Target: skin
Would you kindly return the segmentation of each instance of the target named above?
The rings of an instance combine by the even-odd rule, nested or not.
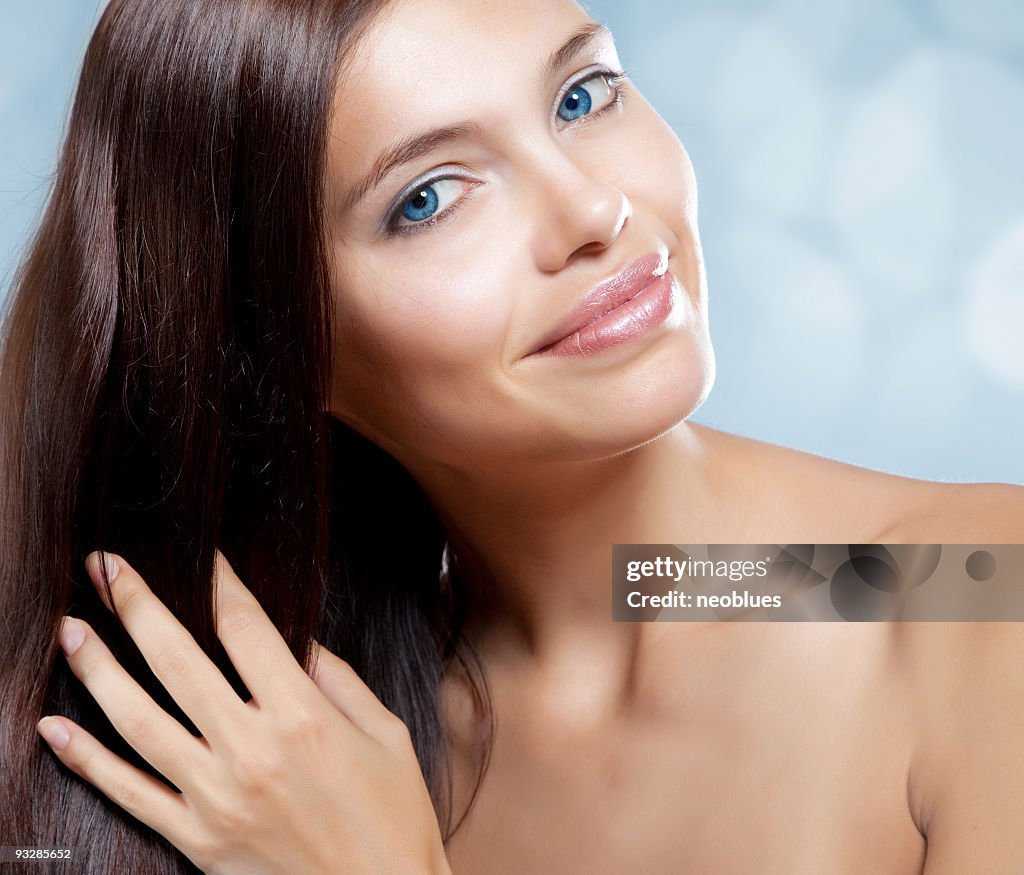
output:
[[[72,670],[135,750],[182,791],[178,793],[117,757],[81,727],[62,717],[45,717],[36,727],[63,763],[91,783],[129,813],[167,838],[203,871],[220,875],[297,872],[336,873],[340,860],[353,875],[444,875],[449,872],[431,802],[405,724],[388,711],[347,665],[320,646],[312,678],[306,675],[265,613],[219,551],[215,559],[217,635],[253,696],[243,703],[213,663],[124,558],[110,554],[109,595],[103,582],[98,552],[89,555],[84,563],[106,606],[117,613],[156,676],[202,733],[198,739],[159,707],[123,669],[87,622],[68,617],[63,620],[59,640]]]
[[[569,0],[400,0],[370,29],[339,81],[326,176],[337,355],[330,412],[391,452],[418,479],[446,525],[453,553],[474,601],[467,625],[488,676],[499,726],[493,761],[474,809],[447,848],[452,872],[874,872],[905,875],[1016,871],[1024,862],[1014,835],[1024,823],[1024,766],[1015,752],[1024,727],[1024,639],[1017,624],[612,623],[608,617],[611,543],[1024,542],[1024,489],[1000,484],[936,484],[874,472],[689,423],[713,384],[715,370],[692,165],[680,141],[628,80],[618,102],[569,123],[557,117],[561,89],[585,72],[619,67],[611,38],[599,35],[543,76],[549,55],[592,22]],[[588,289],[650,252],[665,254],[679,290],[673,313],[662,325],[631,342],[579,359],[525,357]],[[480,126],[393,171],[357,200],[356,185],[395,137],[466,121]],[[402,236],[380,230],[403,192],[439,168],[459,178],[442,186],[445,220]],[[456,812],[461,812],[473,775],[464,740],[474,734],[465,687],[454,675],[444,683],[446,713],[455,742]],[[370,797],[367,835],[387,835],[387,800],[368,773],[359,803]],[[64,752],[61,758],[117,801],[116,789]],[[279,736],[247,734],[286,761],[291,748]],[[127,680],[110,673],[93,691],[99,700]],[[423,838],[418,867],[436,868],[432,839]],[[329,797],[303,800],[303,811],[352,803]],[[318,707],[352,708],[345,696],[314,698]],[[257,830],[247,852],[270,859]],[[82,730],[55,716],[69,732],[73,752]],[[278,821],[297,799],[283,794]]]

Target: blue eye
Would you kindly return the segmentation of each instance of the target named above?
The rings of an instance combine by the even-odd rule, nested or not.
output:
[[[565,121],[573,121],[594,111],[602,109],[616,99],[616,92],[612,85],[608,74],[601,73],[592,76],[571,87],[563,98],[557,112],[559,118]]]
[[[416,184],[393,204],[380,227],[380,233],[385,237],[422,231],[446,221],[454,215],[469,198],[463,196],[478,185],[481,181],[452,175],[435,177]],[[626,79],[627,74],[623,70],[613,71],[606,68],[586,73],[562,95],[557,111],[558,118],[568,123],[589,115],[596,117],[606,108],[623,104],[620,86]]]
[[[397,207],[389,226],[398,229],[408,228],[418,225],[428,225],[439,219],[442,213],[449,212],[448,208],[468,186],[468,181],[456,178],[439,178],[427,181],[415,187]]]
[[[406,200],[401,211],[403,217],[414,223],[428,218],[436,212],[439,202],[437,193],[433,186],[428,185],[418,191]]]
[[[559,110],[559,115],[563,120],[570,121],[585,115],[590,111],[592,100],[586,89],[581,86],[577,86],[568,93],[563,100]]]

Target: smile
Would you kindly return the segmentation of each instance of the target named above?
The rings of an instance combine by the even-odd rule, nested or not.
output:
[[[667,270],[658,275],[649,274],[646,282],[629,297],[593,318],[570,333],[536,350],[531,356],[576,357],[587,356],[617,345],[627,343],[648,333],[664,322],[672,310],[674,303],[676,280]]]

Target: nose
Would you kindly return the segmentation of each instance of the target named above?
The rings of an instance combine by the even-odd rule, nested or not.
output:
[[[536,264],[543,271],[558,271],[583,254],[598,252],[608,247],[618,236],[632,212],[632,205],[624,193],[609,182],[599,177],[599,173],[586,168],[563,152],[553,158],[549,156],[543,165],[534,164],[534,178],[539,220],[535,225],[533,245]]]

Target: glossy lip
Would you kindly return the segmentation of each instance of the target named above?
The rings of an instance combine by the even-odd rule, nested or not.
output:
[[[541,339],[540,343],[525,357],[541,354],[551,347],[604,316],[638,295],[667,271],[668,257],[666,252],[656,252],[633,261],[615,275],[597,285],[581,299],[575,308]]]

